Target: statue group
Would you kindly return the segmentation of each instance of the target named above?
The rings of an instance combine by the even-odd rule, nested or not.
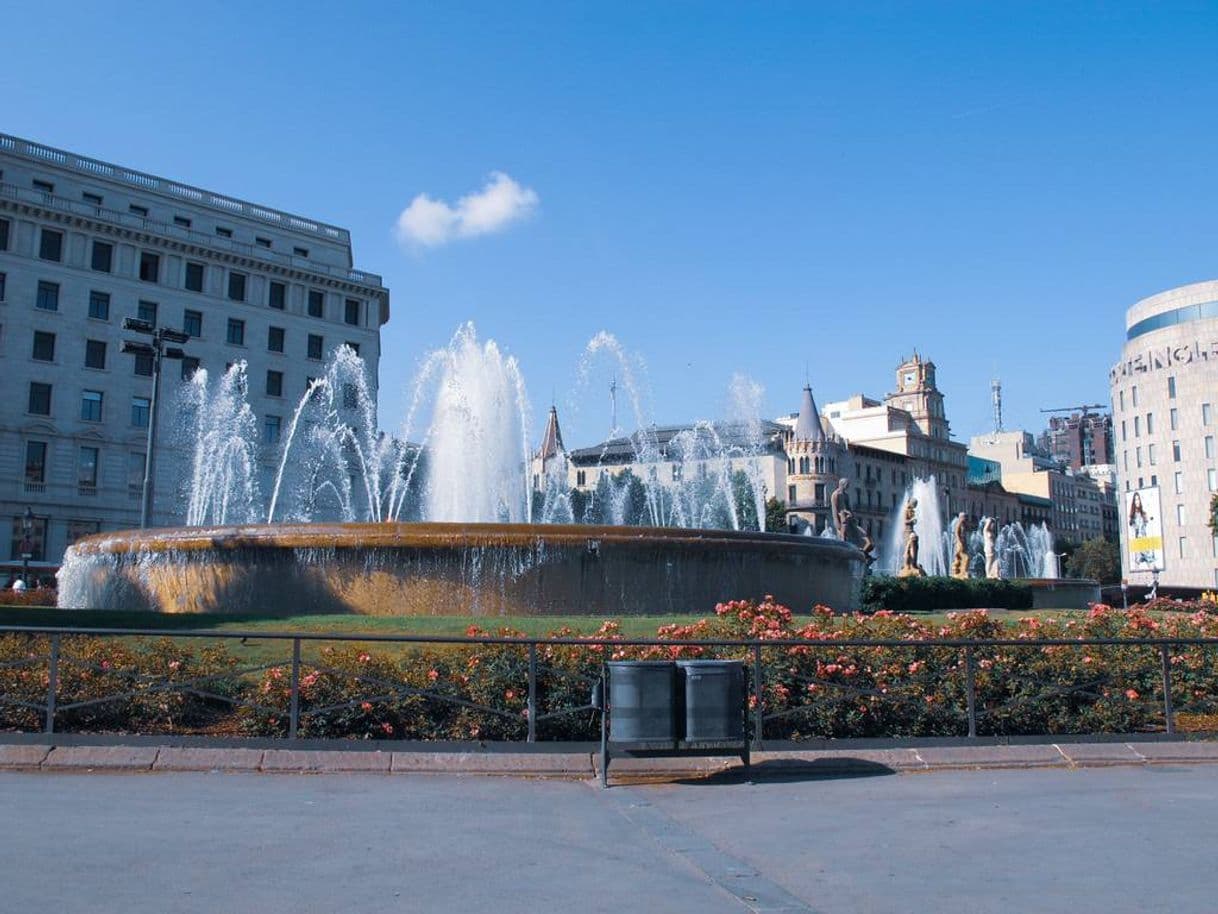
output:
[[[917,499],[911,498],[906,507],[904,515],[905,545],[902,562],[902,566],[897,573],[897,577],[926,577],[926,572],[918,562],[919,546],[919,538],[916,530],[917,510],[918,504]]]
[[[839,539],[857,546],[864,554],[867,570],[874,561],[874,543],[871,537],[859,524],[850,508],[847,490],[850,480],[842,477],[830,497],[830,503],[836,535]]]

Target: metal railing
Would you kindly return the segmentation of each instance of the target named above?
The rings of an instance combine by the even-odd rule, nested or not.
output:
[[[279,735],[291,741],[300,738],[306,722],[332,713],[408,699],[424,700],[514,723],[525,742],[540,741],[539,724],[594,711],[590,693],[605,660],[656,657],[730,656],[748,663],[751,742],[757,748],[766,739],[868,737],[1046,735],[1050,733],[1135,732],[1130,730],[1050,728],[1039,734],[1003,724],[1037,703],[1076,704],[1080,722],[1100,703],[1140,710],[1137,732],[1176,733],[1180,714],[1191,711],[1207,723],[1193,732],[1211,732],[1207,717],[1218,722],[1218,687],[1198,693],[1198,682],[1207,678],[1218,685],[1218,638],[1160,638],[872,640],[684,640],[645,638],[454,636],[48,627],[0,625],[0,639],[18,635],[27,648],[21,656],[0,655],[0,683],[15,670],[46,682],[38,697],[0,690],[0,707],[23,708],[36,714],[41,726],[16,729],[52,733],[69,712],[128,700],[138,695],[189,695],[212,703],[273,715],[283,710],[260,698],[256,687],[234,692],[223,686],[246,677],[286,670],[286,724]],[[489,703],[436,686],[420,686],[398,676],[340,668],[322,657],[307,658],[304,651],[326,643],[406,649],[496,648],[513,653],[522,684],[523,707]],[[179,679],[162,672],[133,669],[115,670],[65,648],[87,642],[150,638],[277,647],[279,657]],[[825,723],[792,729],[791,722],[802,718],[863,716],[885,704],[914,713],[893,732],[825,732]],[[1077,651],[1077,663],[1064,675],[1038,678],[1027,671],[994,672],[1020,652],[1039,652],[1042,658]],[[307,677],[319,674],[344,677],[363,691],[329,704],[306,704]],[[124,681],[129,688],[83,698],[64,693],[64,674],[70,667],[77,679],[101,676]],[[905,668],[892,689],[852,678],[851,667],[864,661]],[[586,699],[552,707],[544,698],[563,677]],[[582,666],[563,668],[546,657],[555,648],[573,648],[589,652]],[[918,719],[934,722],[935,733],[917,733]],[[1123,651],[1124,671],[1118,669],[1111,652]],[[794,688],[803,700],[787,700]],[[1094,672],[1086,669],[1099,654]]]

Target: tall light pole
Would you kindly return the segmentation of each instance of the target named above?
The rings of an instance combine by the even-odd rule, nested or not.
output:
[[[29,564],[33,551],[32,535],[34,515],[31,507],[27,506],[23,514],[21,523],[23,536],[21,547],[23,566],[22,580],[26,588],[29,589]]]
[[[151,342],[125,340],[121,352],[151,357],[153,383],[146,443],[145,466],[142,490],[140,528],[148,528],[151,519],[153,499],[154,459],[154,447],[157,423],[157,411],[162,359],[181,360],[186,356],[180,346],[189,340],[189,334],[168,328],[157,328],[149,321],[136,318],[125,318],[122,329],[150,336]],[[175,346],[166,346],[166,342],[179,344]]]

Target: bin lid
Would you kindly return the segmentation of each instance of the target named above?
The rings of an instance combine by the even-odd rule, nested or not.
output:
[[[647,661],[611,661],[607,663],[607,666],[613,669],[638,669],[671,670],[675,668],[675,663],[672,661],[663,661],[649,660]]]
[[[677,665],[683,668],[693,668],[705,670],[726,670],[730,668],[744,667],[744,661],[740,660],[715,660],[701,659],[699,660],[680,660],[676,661]]]

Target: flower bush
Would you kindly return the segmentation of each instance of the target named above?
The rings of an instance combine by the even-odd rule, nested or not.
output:
[[[972,678],[978,734],[989,735],[1133,732],[1163,727],[1162,646],[1146,639],[1167,639],[1174,708],[1183,724],[1218,720],[1218,649],[1170,644],[1171,639],[1218,638],[1218,614],[1156,613],[1141,607],[1122,612],[1102,604],[1067,620],[1025,616],[1013,629],[982,610],[950,613],[942,625],[889,611],[841,616],[820,605],[804,616],[768,598],[720,603],[714,615],[691,624],[660,627],[654,645],[626,645],[615,622],[586,635],[562,628],[536,643],[536,733],[543,740],[599,739],[600,718],[589,706],[590,691],[606,660],[740,657],[752,668],[752,646],[701,646],[697,640],[760,641],[764,665],[761,706],[765,739],[964,735],[968,729],[968,682]],[[299,669],[298,736],[317,738],[441,740],[523,740],[528,734],[530,650],[527,644],[382,645],[372,649],[345,642],[305,658]],[[291,667],[287,663],[244,675],[224,649],[185,642],[66,637],[61,643],[56,728],[63,731],[232,732],[255,736],[287,736],[291,711]],[[41,729],[47,683],[47,636],[7,635],[0,642],[0,728]],[[467,635],[520,636],[509,628],[491,632],[474,626]],[[1112,639],[1112,645],[1074,645],[1080,639]]]

